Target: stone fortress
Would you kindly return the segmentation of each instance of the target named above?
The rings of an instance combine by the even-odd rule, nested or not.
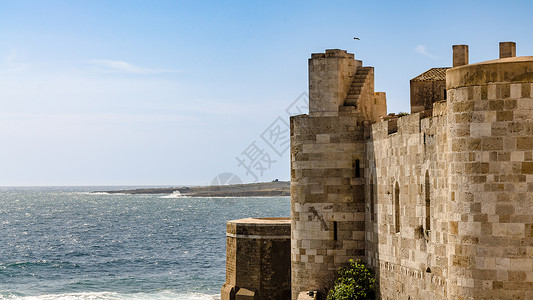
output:
[[[263,219],[262,233],[248,234],[259,225],[242,219],[240,234],[228,234],[228,278],[222,290],[222,299],[288,299],[287,293],[275,295],[260,292],[275,278],[290,272],[290,286],[279,287],[287,292],[290,287],[293,300],[312,290],[323,291],[331,284],[337,269],[352,258],[363,260],[375,273],[378,280],[378,299],[533,299],[533,56],[516,57],[516,43],[503,41],[500,45],[500,59],[469,65],[467,45],[453,45],[453,68],[432,68],[411,80],[411,114],[403,116],[387,115],[385,93],[374,92],[374,68],[365,66],[350,53],[336,49],[314,54],[309,58],[309,114],[291,117],[291,216],[290,221]],[[250,264],[258,254],[263,261],[275,256],[279,262],[290,261],[290,271],[277,270],[260,268],[250,277]],[[250,285],[248,279],[254,277],[258,285]],[[275,239],[278,247],[269,247]],[[290,243],[286,233],[291,232]]]

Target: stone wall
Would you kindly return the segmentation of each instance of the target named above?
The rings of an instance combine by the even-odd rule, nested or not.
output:
[[[436,104],[433,117],[427,113],[417,113],[394,120],[386,121],[372,125],[371,138],[366,144],[366,164],[365,177],[367,199],[366,208],[366,260],[368,265],[374,269],[379,279],[380,293],[382,299],[444,299],[446,294],[447,256],[447,225],[446,204],[448,179],[446,113],[446,102]]]
[[[419,81],[411,80],[410,87],[411,108],[411,112],[414,113],[432,109],[433,103],[446,99],[446,81],[444,80],[434,81],[430,80],[426,81]]]
[[[292,158],[291,179],[291,210],[292,242],[291,250],[292,270],[292,290],[294,300],[301,291],[322,289],[331,284],[337,268],[351,258],[364,256],[364,194],[363,185],[364,159],[363,124],[358,124],[354,113],[333,117],[321,117],[301,116],[291,117],[291,154]]]
[[[466,65],[449,70],[447,74],[448,101],[434,104],[431,117],[424,112],[374,124],[366,148],[365,190],[367,195],[366,210],[366,262],[375,269],[380,282],[380,295],[382,299],[529,299],[533,297],[533,86],[533,57],[508,58],[472,65]]]
[[[259,300],[268,299],[282,300],[290,298],[290,220],[286,218],[249,218],[227,222],[226,271],[226,281],[221,290],[221,300]]]

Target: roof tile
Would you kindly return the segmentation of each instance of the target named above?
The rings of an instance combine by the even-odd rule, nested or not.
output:
[[[447,67],[443,67],[439,68],[432,68],[425,72],[412,79],[414,81],[435,81],[446,80],[446,70],[451,68]]]

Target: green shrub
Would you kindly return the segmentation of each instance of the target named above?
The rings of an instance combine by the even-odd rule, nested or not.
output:
[[[344,300],[367,299],[375,299],[375,289],[376,281],[371,271],[359,260],[350,260],[350,266],[340,268],[338,274],[339,276],[335,283],[334,287],[328,292],[327,300]]]

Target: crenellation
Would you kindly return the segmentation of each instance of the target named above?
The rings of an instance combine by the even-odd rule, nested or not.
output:
[[[500,50],[500,59],[503,58],[512,57],[516,57],[516,43],[514,42],[500,42],[499,46]]]
[[[453,67],[457,67],[465,65],[468,65],[469,61],[468,45],[453,45],[452,50],[453,48]]]

